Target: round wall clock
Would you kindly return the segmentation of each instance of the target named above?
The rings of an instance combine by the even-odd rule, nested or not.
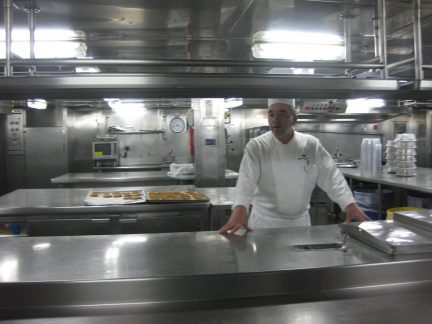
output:
[[[170,128],[172,132],[176,133],[180,133],[184,131],[185,129],[185,122],[182,118],[178,117],[174,117],[170,122]]]

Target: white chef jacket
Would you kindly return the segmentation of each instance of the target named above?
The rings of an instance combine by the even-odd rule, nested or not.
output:
[[[325,149],[317,138],[307,134],[303,134],[295,131],[291,140],[286,144],[282,144],[271,131],[253,139],[247,144],[240,167],[236,190],[236,196],[233,206],[242,205],[248,208],[252,203],[252,211],[247,224],[252,228],[260,228],[298,226],[310,225],[309,209],[312,192],[317,184],[326,194],[344,210],[350,204],[355,202],[353,195],[343,175],[338,169],[331,156]]]

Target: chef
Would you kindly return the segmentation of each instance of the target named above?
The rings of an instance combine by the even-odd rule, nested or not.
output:
[[[251,230],[257,228],[285,227],[306,226],[310,225],[309,204],[312,193],[317,184],[325,193],[346,212],[346,221],[360,221],[369,220],[368,216],[357,206],[351,191],[343,175],[338,169],[331,156],[320,143],[318,139],[310,135],[297,132],[293,128],[297,121],[294,100],[284,99],[269,99],[268,120],[271,131],[253,139],[247,144],[240,167],[236,190],[237,195],[233,205],[233,210],[229,220],[219,231],[219,233],[234,233],[241,229]],[[253,206],[250,216],[248,212],[251,205]]]

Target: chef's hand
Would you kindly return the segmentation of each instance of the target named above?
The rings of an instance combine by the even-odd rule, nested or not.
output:
[[[243,229],[247,229],[245,230],[249,231],[253,230],[248,226],[248,214],[247,209],[245,206],[239,205],[235,207],[234,207],[233,211],[230,217],[228,222],[221,228],[219,230],[219,234],[235,234],[238,230]]]
[[[351,203],[346,207],[345,211],[346,215],[346,219],[345,222],[360,221],[369,221],[370,219],[357,204],[353,203]]]

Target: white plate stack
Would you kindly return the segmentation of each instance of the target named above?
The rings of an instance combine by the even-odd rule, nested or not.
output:
[[[417,142],[415,134],[407,133],[402,134],[398,134],[395,139],[396,145],[396,175],[405,177],[416,176],[416,154]]]
[[[385,154],[384,158],[385,158],[386,163],[384,167],[384,170],[389,173],[396,173],[397,169],[396,160],[396,152],[397,148],[396,146],[396,142],[391,140],[387,140],[386,145]]]

